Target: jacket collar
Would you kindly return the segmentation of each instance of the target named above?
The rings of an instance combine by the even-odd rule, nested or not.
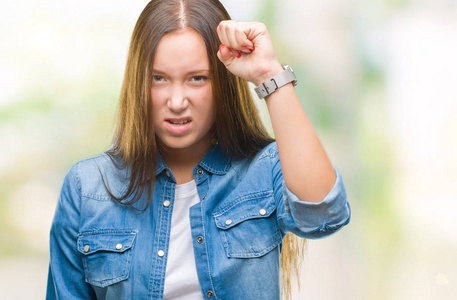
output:
[[[213,174],[222,175],[227,173],[231,166],[231,159],[226,155],[222,149],[219,144],[214,144],[211,148],[205,155],[202,159],[197,166],[199,166],[204,169],[208,172]],[[157,166],[156,175],[157,177],[161,173],[167,170],[171,171],[163,160],[162,156],[158,152],[158,162]]]

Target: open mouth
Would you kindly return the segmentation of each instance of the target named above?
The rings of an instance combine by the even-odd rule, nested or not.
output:
[[[165,122],[167,130],[172,134],[176,135],[180,135],[184,134],[190,130],[191,124],[192,121],[190,117],[182,117],[180,118],[171,118],[165,119]]]
[[[172,120],[167,120],[167,122],[171,123],[169,124],[178,125],[183,125],[188,123],[189,122],[191,121],[187,119],[185,120],[176,121]]]

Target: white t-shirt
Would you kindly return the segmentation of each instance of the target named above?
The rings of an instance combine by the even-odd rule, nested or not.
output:
[[[189,215],[189,208],[200,201],[196,187],[195,180],[184,184],[176,185],[172,216],[169,246],[164,287],[164,300],[201,300],[203,299],[198,279],[194,255]]]

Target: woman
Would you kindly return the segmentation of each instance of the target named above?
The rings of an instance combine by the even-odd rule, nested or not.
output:
[[[295,94],[293,72],[279,64],[266,28],[262,23],[231,21],[229,15],[217,0],[152,0],[140,16],[133,33],[120,102],[118,125],[112,147],[106,153],[76,163],[66,176],[51,230],[51,257],[47,299],[280,299],[280,252],[294,256],[297,250],[290,241],[282,244],[287,233],[291,232],[303,238],[321,238],[334,232],[349,222],[350,213],[343,182],[338,172],[334,170]],[[260,95],[265,97],[276,138],[276,143],[269,137],[261,123],[249,92],[247,80],[255,84]]]

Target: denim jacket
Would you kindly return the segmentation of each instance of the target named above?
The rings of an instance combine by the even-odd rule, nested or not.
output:
[[[336,169],[337,178],[333,188],[321,203],[301,202],[286,186],[283,179],[276,143],[272,143],[257,154],[254,158],[235,161],[225,156],[218,145],[213,146],[193,171],[200,202],[189,209],[194,252],[198,277],[204,299],[280,299],[280,267],[279,262],[282,240],[289,231],[303,238],[315,239],[331,235],[349,222],[350,210],[343,181]],[[65,178],[52,225],[50,239],[51,256],[48,282],[47,299],[163,299],[164,283],[176,181],[171,171],[159,157],[151,205],[143,212],[119,204],[112,200],[105,188],[101,174],[112,192],[121,196],[126,190],[128,183],[105,153],[79,162],[72,167]]]

